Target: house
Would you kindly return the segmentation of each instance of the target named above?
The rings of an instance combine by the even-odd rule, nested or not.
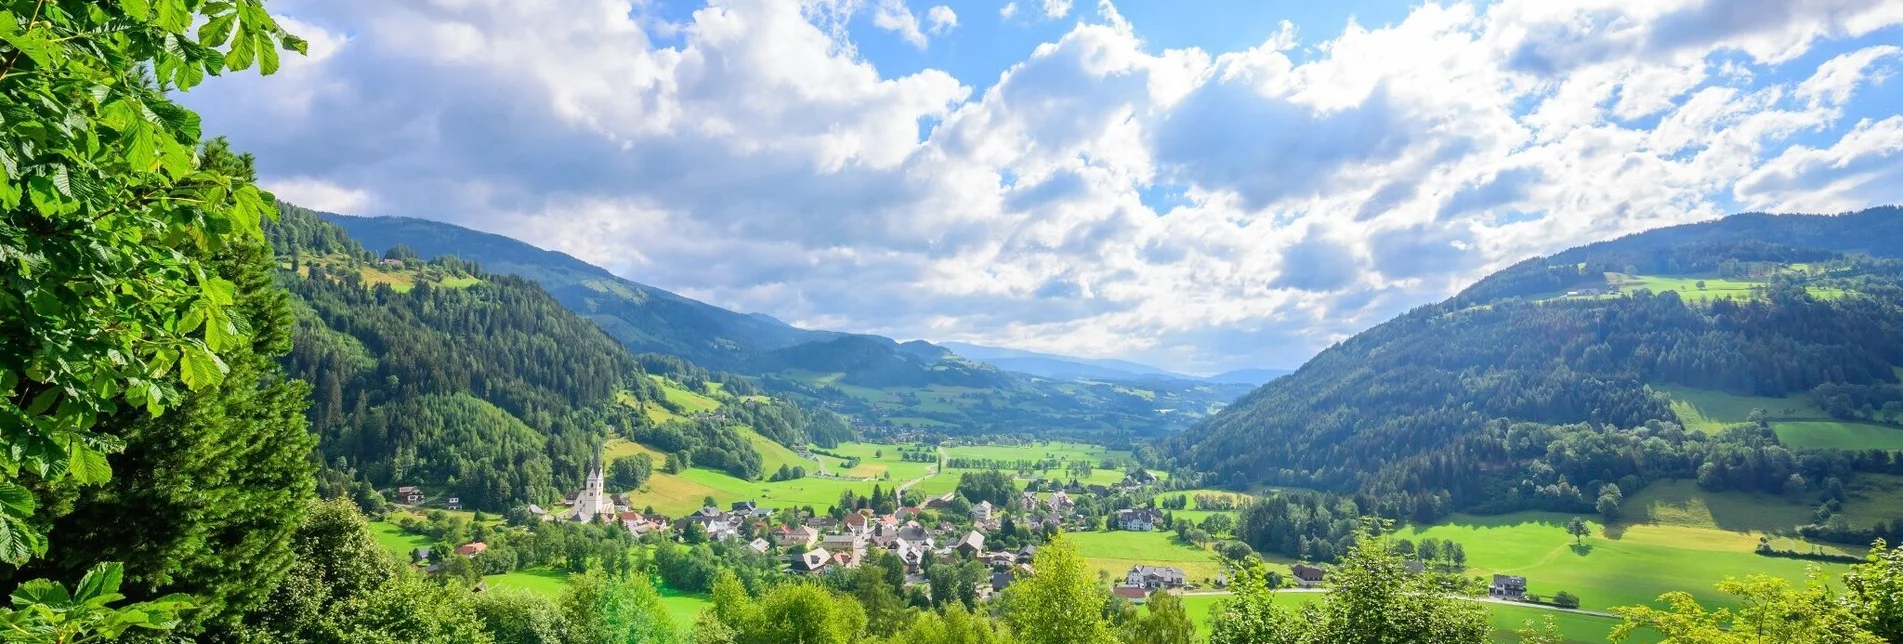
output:
[[[924,542],[929,548],[933,540],[930,532],[915,520],[907,523],[896,532],[899,539],[914,542]]]
[[[980,503],[972,507],[972,515],[975,520],[982,521],[990,521],[995,510],[994,506],[987,501],[981,501]]]
[[[414,486],[402,486],[397,488],[395,498],[398,503],[413,505],[421,503],[425,498],[425,493],[420,487]]]
[[[976,557],[980,555],[984,552],[984,542],[985,538],[983,534],[974,530],[967,533],[954,547],[955,550],[962,554],[972,557]]]
[[[1035,545],[1025,545],[1016,553],[1015,562],[1021,564],[1028,564],[1033,562],[1037,549]]]
[[[1120,487],[1131,488],[1154,483],[1157,481],[1155,475],[1146,470],[1139,469],[1133,472],[1128,473],[1124,479],[1120,482]]]
[[[1313,587],[1320,584],[1324,579],[1325,573],[1321,568],[1304,564],[1296,564],[1291,567],[1292,575],[1299,586],[1305,588]]]
[[[991,585],[993,592],[1004,591],[1014,580],[1013,574],[1009,569],[993,572],[991,576]]]
[[[1524,576],[1495,574],[1489,589],[1490,598],[1518,601],[1524,601],[1526,597],[1526,580]]]
[[[1177,588],[1185,584],[1186,578],[1184,570],[1173,567],[1165,567],[1147,566],[1138,564],[1131,567],[1126,576],[1125,585],[1138,587],[1146,589]]]
[[[1059,512],[1063,512],[1068,511],[1074,507],[1074,503],[1066,492],[1060,490],[1052,493],[1048,499],[1047,503],[1052,510]]]
[[[1129,531],[1149,531],[1154,529],[1156,525],[1162,521],[1162,512],[1154,508],[1132,508],[1117,511],[1115,515],[1115,521],[1121,529]]]
[[[955,492],[949,492],[941,496],[930,499],[925,503],[925,507],[929,509],[942,509],[950,506],[951,502],[955,496]]]
[[[898,540],[892,549],[893,553],[901,560],[908,572],[916,572],[929,552],[929,548],[919,543],[902,540]]]
[[[831,560],[831,554],[822,548],[815,548],[800,555],[794,559],[793,567],[796,572],[815,574],[822,572]]]
[[[773,532],[775,540],[784,547],[797,544],[803,547],[810,547],[818,539],[819,533],[811,528],[804,526],[782,526]]]
[[[544,521],[548,521],[554,518],[544,509],[535,504],[528,504],[526,507],[528,513],[537,520]]]
[[[843,522],[846,528],[855,533],[862,533],[866,531],[868,523],[868,519],[864,514],[856,513],[846,514]]]
[[[431,551],[429,547],[417,547],[412,552],[412,559],[418,561],[426,561],[430,559]]]
[[[763,554],[767,553],[771,549],[771,544],[766,540],[762,538],[757,538],[748,544],[749,548],[758,553]]]
[[[820,547],[834,553],[837,560],[837,555],[846,555],[845,560],[839,561],[840,565],[847,567],[855,567],[863,557],[866,550],[866,541],[863,536],[850,533],[834,535],[827,535],[821,539]]]
[[[1146,599],[1148,595],[1148,591],[1142,587],[1126,586],[1117,586],[1112,589],[1114,595],[1139,603]]]
[[[472,542],[455,548],[455,554],[466,557],[473,557],[485,553],[487,549],[487,545],[482,542]]]
[[[450,496],[447,498],[446,507],[450,510],[462,510],[462,505],[458,496]]]
[[[758,507],[756,503],[752,501],[739,501],[731,504],[731,511],[737,513],[751,513]]]
[[[1040,507],[1041,503],[1035,493],[1031,492],[1023,492],[1017,500],[1016,505],[1017,509],[1028,513],[1036,510]]]

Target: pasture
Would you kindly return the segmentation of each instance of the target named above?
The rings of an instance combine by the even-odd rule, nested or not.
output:
[[[1222,571],[1217,556],[1210,550],[1177,542],[1173,532],[1153,531],[1147,532],[1112,531],[1105,532],[1068,532],[1065,537],[1073,542],[1089,567],[1106,572],[1114,580],[1121,580],[1133,565],[1171,566],[1183,569],[1189,582],[1205,586]]]
[[[417,548],[430,546],[430,540],[428,536],[407,533],[395,524],[381,521],[374,521],[368,524],[379,545],[405,562],[410,560],[412,552]]]
[[[491,588],[515,588],[532,592],[552,598],[558,598],[567,584],[569,573],[549,567],[534,567],[501,574],[484,576],[484,580]]]
[[[1714,585],[1726,577],[1765,572],[1801,584],[1807,566],[1819,565],[1832,575],[1843,572],[1846,566],[1760,556],[1752,551],[1758,541],[1754,534],[1701,527],[1649,524],[1615,526],[1610,533],[1594,521],[1591,536],[1578,546],[1562,527],[1573,516],[1555,513],[1524,512],[1490,517],[1456,515],[1442,524],[1400,530],[1397,536],[1418,541],[1423,538],[1457,541],[1466,547],[1470,574],[1487,575],[1498,573],[1526,576],[1530,593],[1549,596],[1563,590],[1580,596],[1583,609],[1602,610],[1612,606],[1648,603],[1667,591],[1685,590],[1708,605],[1736,606],[1735,599],[1716,593]]]
[[[1824,449],[1903,449],[1903,429],[1880,424],[1839,420],[1830,417],[1818,408],[1808,393],[1795,393],[1782,397],[1742,396],[1716,391],[1653,385],[1669,397],[1671,407],[1687,428],[1712,434],[1727,424],[1747,422],[1753,410],[1762,409],[1781,443],[1793,448]]]
[[[1546,616],[1553,616],[1555,625],[1567,640],[1567,644],[1604,644],[1618,619],[1546,610],[1537,607],[1494,604],[1487,604],[1494,632],[1493,641],[1502,644],[1512,644],[1522,640],[1513,632],[1524,627],[1529,621],[1539,625]],[[1196,626],[1199,636],[1208,636],[1214,607],[1229,596],[1222,594],[1194,594],[1182,596],[1185,611]],[[1276,596],[1277,604],[1293,608],[1322,598],[1320,593],[1283,592]],[[1659,640],[1639,632],[1629,641],[1633,644],[1650,644]]]
[[[1626,498],[1622,509],[1625,522],[1721,530],[1734,532],[1788,534],[1797,526],[1812,521],[1815,506],[1808,502],[1795,502],[1781,495],[1731,491],[1715,492],[1700,490],[1693,481],[1674,480],[1657,482]],[[1903,477],[1860,473],[1846,487],[1847,499],[1841,514],[1854,525],[1865,525],[1874,520],[1890,520],[1903,516]],[[1823,549],[1858,554],[1862,549],[1822,545]],[[1808,550],[1810,545],[1797,546],[1794,541],[1791,547]]]

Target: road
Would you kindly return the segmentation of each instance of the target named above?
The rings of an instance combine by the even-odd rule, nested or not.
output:
[[[937,462],[928,466],[926,475],[906,482],[896,488],[894,492],[897,506],[904,506],[903,495],[906,490],[918,483],[937,475],[940,469]],[[939,457],[938,462],[942,462],[946,459],[942,446],[935,449]]]

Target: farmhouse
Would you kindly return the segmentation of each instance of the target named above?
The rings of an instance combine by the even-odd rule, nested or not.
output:
[[[1321,568],[1304,564],[1296,564],[1291,567],[1292,575],[1299,586],[1305,588],[1314,587],[1324,581],[1325,573]]]
[[[985,536],[981,533],[974,530],[966,534],[954,547],[959,553],[974,557],[980,556],[984,551],[984,546]]]
[[[1526,580],[1524,576],[1495,574],[1489,589],[1489,596],[1493,598],[1520,601],[1526,600]]]
[[[1138,587],[1146,589],[1175,588],[1183,586],[1186,578],[1183,570],[1173,567],[1163,567],[1136,565],[1126,574],[1125,585]]]
[[[1115,520],[1120,529],[1131,531],[1148,531],[1154,529],[1155,525],[1162,521],[1162,512],[1154,508],[1134,508],[1116,511]]]
[[[981,501],[980,503],[972,507],[972,514],[973,518],[979,521],[987,521],[992,518],[994,511],[994,506],[987,501]]]
[[[462,510],[462,505],[458,496],[450,496],[447,498],[446,507],[450,510]]]
[[[395,498],[398,503],[413,505],[421,503],[425,498],[425,494],[421,487],[413,486],[403,486],[397,488]]]
[[[466,557],[473,557],[485,553],[487,549],[487,545],[482,542],[472,542],[455,548],[455,554]]]
[[[802,554],[794,559],[793,565],[794,571],[816,574],[822,572],[831,559],[831,554],[822,548],[816,548]]]
[[[1131,586],[1117,586],[1113,588],[1113,594],[1136,602],[1140,602],[1146,599],[1148,594],[1144,588]]]
[[[798,544],[804,547],[809,547],[818,539],[819,533],[811,528],[804,526],[782,526],[773,532],[775,540],[783,546]]]
[[[748,544],[748,547],[757,553],[764,554],[770,549],[771,545],[763,538],[757,538]]]

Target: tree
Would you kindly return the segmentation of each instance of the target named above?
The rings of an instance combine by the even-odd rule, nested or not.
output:
[[[1695,282],[1695,286],[1697,290],[1706,290],[1707,286],[1706,281],[1701,279]]]
[[[304,42],[280,29],[257,0],[213,3],[80,3],[10,0],[0,5],[0,110],[9,115],[0,135],[0,246],[10,258],[0,276],[0,332],[7,338],[0,365],[0,488],[0,560],[17,564],[47,551],[44,534],[29,521],[36,509],[17,477],[97,485],[112,477],[106,455],[124,448],[124,437],[96,421],[136,409],[155,416],[179,404],[183,390],[199,391],[219,384],[229,368],[221,355],[245,343],[248,325],[232,309],[235,285],[208,269],[211,256],[233,242],[258,238],[260,220],[272,213],[272,198],[243,177],[204,163],[194,149],[201,137],[197,116],[169,100],[167,92],[189,90],[207,75],[258,67],[265,75],[277,71],[279,47],[303,52]]]
[[[938,612],[927,611],[912,622],[910,627],[893,638],[894,644],[1009,644],[1015,640],[1008,631],[992,620],[965,610],[961,605],[953,604]]]
[[[569,632],[560,608],[555,602],[540,594],[522,589],[506,588],[493,588],[475,596],[475,615],[498,644],[562,644],[563,633]]]
[[[1523,627],[1515,631],[1521,644],[1565,644],[1569,641],[1559,629],[1554,617],[1550,614],[1543,616],[1542,624],[1536,628],[1531,619],[1524,623]]]
[[[306,428],[307,385],[286,379],[276,358],[289,350],[294,322],[286,293],[273,285],[275,266],[266,247],[257,240],[233,240],[215,254],[208,267],[235,286],[230,312],[250,322],[251,335],[222,353],[230,375],[219,383],[185,394],[175,409],[158,418],[136,414],[101,421],[99,428],[124,438],[129,449],[108,459],[117,476],[102,485],[85,487],[52,526],[61,543],[49,556],[16,571],[0,572],[0,586],[36,575],[74,579],[96,561],[124,561],[126,594],[136,600],[179,591],[195,597],[201,609],[187,614],[184,631],[196,632],[213,623],[229,624],[261,602],[292,564],[289,539],[313,490],[310,453],[315,441]],[[232,154],[221,140],[204,147],[203,163],[245,178],[251,176],[250,159]]]
[[[1331,576],[1335,589],[1320,601],[1304,606],[1299,612],[1273,604],[1273,594],[1265,582],[1266,576],[1253,561],[1237,572],[1233,598],[1218,604],[1212,627],[1211,644],[1239,644],[1246,641],[1274,644],[1375,644],[1398,642],[1433,644],[1479,644],[1487,641],[1491,629],[1486,609],[1476,604],[1448,596],[1429,576],[1410,574],[1394,547],[1372,536],[1375,529],[1366,526]]]
[[[1863,627],[1874,635],[1889,642],[1903,641],[1903,545],[1891,549],[1882,539],[1873,543],[1864,563],[1854,565],[1841,577],[1846,590],[1846,600],[1863,619]]]
[[[1612,642],[1625,642],[1643,628],[1672,642],[1694,642],[1701,644],[1877,644],[1884,641],[1862,628],[1863,618],[1854,606],[1835,597],[1821,574],[1813,572],[1802,589],[1793,589],[1785,579],[1766,575],[1753,575],[1743,580],[1728,578],[1716,586],[1720,591],[1738,598],[1739,608],[1707,612],[1689,593],[1678,591],[1667,593],[1657,598],[1667,606],[1663,609],[1646,606],[1623,606],[1610,609],[1623,620],[1611,633]]]
[[[1147,613],[1126,623],[1123,630],[1123,640],[1131,644],[1191,644],[1195,639],[1195,626],[1186,612],[1180,597],[1165,590],[1160,589],[1151,592],[1146,602]]]
[[[1579,607],[1580,601],[1578,597],[1567,591],[1559,591],[1553,596],[1552,601],[1554,605],[1562,608],[1575,609]]]
[[[1583,519],[1579,517],[1574,517],[1569,521],[1565,527],[1567,534],[1575,537],[1577,543],[1583,543],[1583,537],[1590,535],[1591,531],[1589,527]]]
[[[644,452],[630,457],[626,457],[614,460],[609,467],[608,477],[614,489],[623,490],[634,490],[640,488],[651,475],[653,468],[652,457]]]
[[[1107,597],[1078,554],[1074,543],[1060,534],[1036,552],[1033,564],[1034,573],[1014,584],[1011,599],[1004,613],[1021,640],[1027,644],[1102,644],[1116,641],[1101,612]]]
[[[1606,525],[1610,525],[1619,517],[1620,507],[1623,500],[1623,493],[1617,484],[1605,484],[1601,489],[1595,507]]]

